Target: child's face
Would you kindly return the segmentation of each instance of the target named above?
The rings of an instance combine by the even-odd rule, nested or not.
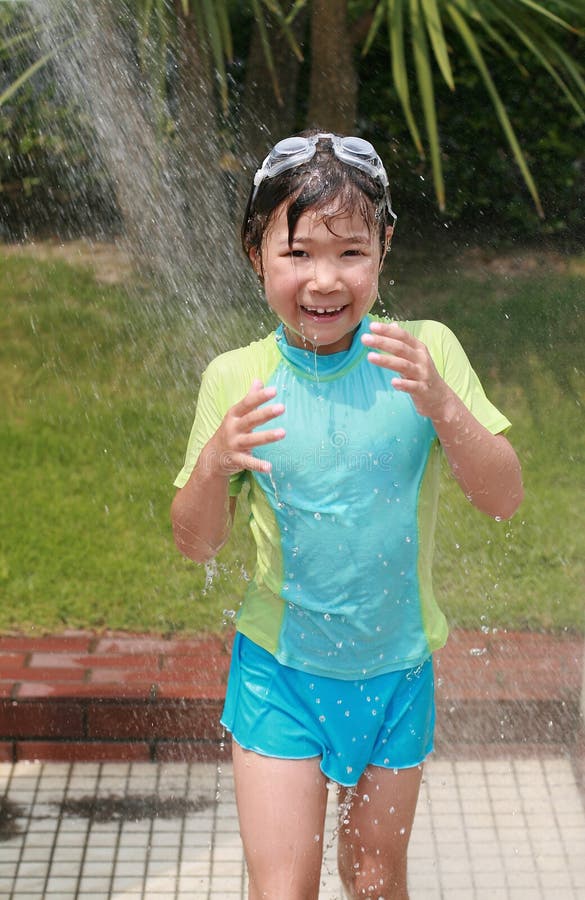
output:
[[[299,347],[311,346],[324,355],[348,349],[357,326],[371,308],[377,296],[379,271],[381,260],[379,238],[375,228],[370,231],[360,212],[336,214],[335,209],[308,211],[299,217],[291,248],[289,242],[286,208],[284,203],[273,215],[263,238],[261,256],[253,249],[249,255],[257,273],[263,275],[265,292],[268,303],[286,327],[288,342]]]

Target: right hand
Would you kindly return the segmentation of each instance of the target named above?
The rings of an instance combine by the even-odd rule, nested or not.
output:
[[[262,381],[256,379],[245,397],[229,409],[215,434],[205,447],[203,453],[207,458],[208,465],[225,475],[230,475],[246,469],[261,472],[269,472],[271,468],[270,462],[254,457],[251,452],[253,448],[278,441],[285,437],[285,431],[282,427],[270,430],[252,431],[256,428],[283,414],[285,408],[282,403],[263,405],[276,396],[276,387],[264,387]]]

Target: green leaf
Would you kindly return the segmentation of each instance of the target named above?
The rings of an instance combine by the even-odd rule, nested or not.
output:
[[[422,0],[422,8],[425,18],[426,24],[434,54],[444,79],[451,90],[455,90],[453,75],[450,63],[448,49],[444,33],[442,21],[437,2],[437,0]]]
[[[221,103],[224,113],[227,112],[228,104],[228,97],[227,76],[225,66],[225,58],[221,32],[215,7],[213,0],[201,0],[202,9],[209,38],[211,51],[219,82]]]
[[[467,23],[453,3],[447,3],[447,10],[467,47],[469,53],[479,72],[490,95],[495,111],[532,198],[539,216],[544,219],[544,214],[536,185],[527,164],[507,112],[498,92],[484,59],[480,48]]]
[[[361,52],[362,57],[363,56],[367,55],[383,21],[386,10],[386,0],[380,0],[375,10],[369,30]]]
[[[228,60],[232,63],[234,55],[232,35],[228,11],[226,5],[225,0],[217,0],[217,15],[221,38],[225,54]]]
[[[0,54],[3,54],[22,44],[24,44],[35,37],[36,33],[35,29],[28,29],[18,33],[11,38],[7,39],[0,43]]]
[[[421,158],[424,158],[424,149],[418,128],[412,112],[404,47],[404,26],[403,7],[405,0],[388,0],[388,23],[392,72],[395,87],[403,109],[408,127],[415,146]]]
[[[289,23],[281,8],[279,3],[274,0],[262,0],[269,10],[276,18],[282,30],[293,53],[301,63],[303,60],[303,54],[290,27]]]
[[[78,37],[73,37],[64,42],[57,48],[45,54],[28,67],[17,79],[8,86],[0,96],[0,107],[2,106],[41,69],[52,58],[61,50],[75,41]]]
[[[557,57],[567,72],[572,78],[582,95],[585,97],[585,79],[579,67],[575,62],[562,48],[559,44],[547,36],[543,39],[548,45],[551,53]]]
[[[542,3],[535,2],[535,0],[516,0],[516,2],[524,5],[536,13],[552,21],[560,27],[574,33],[578,33],[578,29],[558,16],[550,10],[545,7]]]
[[[286,22],[288,25],[292,24],[297,15],[302,11],[302,9],[306,6],[307,0],[295,0],[291,9],[286,17]]]
[[[434,186],[439,208],[443,211],[445,207],[445,192],[441,161],[432,70],[429,51],[419,0],[410,0],[410,8],[414,57],[420,94],[422,103],[430,149]]]
[[[573,107],[581,120],[585,121],[585,107],[580,103],[575,95],[557,71],[552,60],[530,36],[524,31],[513,26],[518,38],[529,50],[534,57],[548,73],[564,94],[568,101]],[[549,49],[549,53],[557,47],[556,42],[551,42],[553,46]],[[585,82],[581,87],[582,93],[585,91]],[[567,62],[572,64],[570,57]],[[577,76],[580,77],[577,70]]]
[[[528,75],[528,71],[521,61],[518,50],[514,47],[509,42],[498,28],[494,27],[486,17],[478,12],[474,18],[482,27],[488,36],[505,54],[524,75]],[[504,22],[507,27],[512,27],[515,20],[509,15],[509,6],[507,6],[507,12],[503,13],[500,9],[498,3],[485,2],[485,12],[490,13],[496,19]]]
[[[275,67],[274,60],[267,32],[265,20],[258,0],[252,0],[252,6],[255,18],[258,26],[260,38],[267,66],[270,72],[273,89],[278,104],[282,107],[283,103]]]

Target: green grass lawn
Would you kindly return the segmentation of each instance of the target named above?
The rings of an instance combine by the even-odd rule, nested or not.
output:
[[[2,503],[0,509],[0,629],[41,632],[72,628],[114,628],[167,633],[222,629],[239,603],[253,562],[243,501],[232,538],[213,565],[206,568],[181,559],[172,542],[168,512],[193,416],[200,369],[217,350],[244,343],[271,326],[258,303],[231,311],[225,334],[213,341],[181,303],[156,299],[146,286],[112,287],[99,285],[90,271],[60,262],[43,262],[24,256],[3,256],[0,248],[0,402],[3,413],[0,425]],[[439,258],[424,268],[397,256],[395,284],[388,287],[385,305],[411,314],[442,319],[458,334],[493,399],[513,422],[512,439],[523,461],[527,500],[511,523],[494,523],[473,510],[446,476],[436,555],[436,591],[453,625],[489,628],[524,627],[584,631],[585,544],[585,427],[585,365],[584,276],[537,271],[514,278],[464,270]]]

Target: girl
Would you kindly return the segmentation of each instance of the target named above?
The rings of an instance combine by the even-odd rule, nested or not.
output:
[[[250,524],[257,546],[257,566],[239,615],[222,723],[232,732],[236,797],[252,900],[307,900],[318,897],[328,779],[348,788],[338,842],[339,873],[349,897],[407,898],[407,850],[425,756],[432,750],[434,718],[432,655],[447,639],[447,623],[433,596],[430,574],[441,450],[466,496],[477,508],[494,517],[510,518],[522,499],[520,464],[504,434],[509,421],[489,402],[459,343],[447,328],[434,321],[396,323],[369,315],[378,293],[378,278],[395,227],[387,175],[373,146],[360,138],[310,132],[278,142],[256,173],[242,227],[243,248],[262,283],[268,303],[282,323],[269,337],[216,358],[204,373],[195,420],[171,513],[175,540],[182,553],[200,563],[212,558],[228,538],[239,491],[249,484]]]

